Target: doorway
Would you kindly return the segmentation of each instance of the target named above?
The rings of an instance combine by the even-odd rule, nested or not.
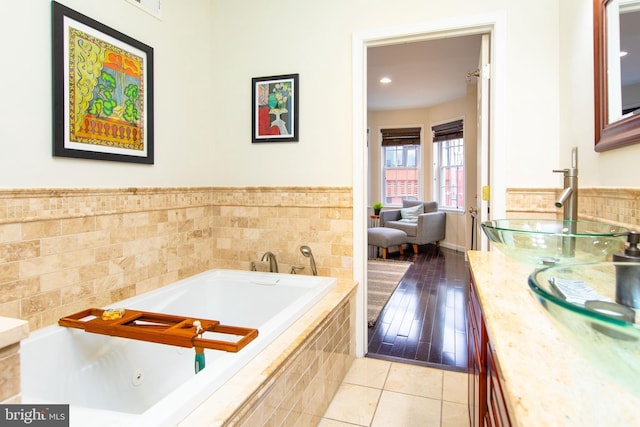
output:
[[[492,59],[503,58],[506,50],[504,44],[504,17],[501,13],[494,16],[463,17],[453,21],[449,20],[444,26],[437,23],[424,24],[421,30],[416,30],[416,26],[412,26],[410,31],[396,28],[355,34],[353,41],[353,89],[354,107],[353,111],[354,137],[354,185],[353,189],[354,211],[354,279],[363,285],[358,290],[356,312],[356,356],[361,357],[367,352],[367,337],[366,310],[367,306],[366,283],[367,245],[365,232],[368,224],[369,184],[369,172],[367,144],[367,94],[366,87],[367,51],[369,47],[400,43],[406,43],[446,37],[487,33],[491,35]],[[492,86],[491,94],[494,101],[491,109],[490,124],[502,115],[503,101],[502,90],[498,90]],[[492,206],[496,205],[498,212],[503,201],[498,199],[489,202]],[[493,142],[497,133],[491,132]],[[493,144],[493,151],[501,144]],[[502,62],[498,61],[498,70]],[[501,176],[501,170],[496,176]],[[497,105],[502,106],[496,110]]]
[[[400,199],[438,201],[440,210],[446,214],[446,236],[437,247],[432,244],[416,246],[418,254],[407,248],[407,254],[395,252],[385,261],[368,261],[367,310],[372,312],[372,298],[379,307],[379,263],[390,264],[404,263],[410,265],[400,283],[390,283],[388,302],[374,323],[368,315],[368,341],[367,356],[389,360],[401,359],[406,362],[457,370],[467,370],[466,317],[466,286],[468,275],[463,253],[469,248],[469,215],[465,208],[475,207],[477,182],[477,122],[479,117],[478,84],[483,34],[472,34],[371,47],[367,47],[367,125],[370,130],[368,169],[369,173],[369,204],[380,199],[386,207],[394,198],[397,204]],[[378,137],[385,127],[415,126],[423,129],[421,143],[411,152],[420,155],[411,162],[396,153],[406,151],[405,145],[382,148]],[[446,158],[436,148],[443,143],[432,144],[430,133],[433,126],[453,122],[464,126],[456,129],[456,139],[445,144],[458,147],[447,149]],[[435,184],[440,159],[448,165],[442,173],[452,173],[451,165],[456,163],[453,182],[443,179],[448,191],[441,191]],[[384,171],[395,167],[398,173],[390,175]],[[389,191],[395,190],[401,193],[396,197],[391,197]],[[440,194],[447,195],[449,200],[440,200]],[[395,144],[406,144],[403,139]]]

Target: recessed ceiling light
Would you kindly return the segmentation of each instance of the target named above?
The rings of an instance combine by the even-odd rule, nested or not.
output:
[[[627,55],[629,53],[625,51],[620,51],[620,57],[623,57]]]
[[[385,84],[387,84],[391,82],[392,80],[388,77],[384,77],[380,79],[380,83]]]

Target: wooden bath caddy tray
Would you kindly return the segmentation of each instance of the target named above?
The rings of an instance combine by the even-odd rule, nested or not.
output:
[[[215,349],[231,352],[237,352],[258,336],[258,329],[222,325],[216,320],[198,319],[158,313],[139,311],[126,309],[123,316],[117,319],[107,320],[102,320],[103,309],[95,308],[90,308],[59,319],[58,324],[62,326],[83,329],[87,332],[133,339],[177,346]],[[241,336],[238,341],[229,341],[200,338],[194,325],[195,320],[201,321],[201,333],[208,332]]]

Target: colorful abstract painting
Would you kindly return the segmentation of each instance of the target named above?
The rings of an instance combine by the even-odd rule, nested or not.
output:
[[[252,142],[298,142],[298,74],[287,75],[257,78],[252,78],[252,131],[253,135]]]
[[[147,163],[153,163],[153,117],[152,110],[153,86],[152,77],[153,49],[66,7],[54,2],[53,11],[54,45],[53,49],[54,71],[54,155],[60,156]]]

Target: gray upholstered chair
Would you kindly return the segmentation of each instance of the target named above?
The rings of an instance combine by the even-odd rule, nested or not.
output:
[[[438,211],[438,203],[434,201],[419,201],[403,200],[403,204],[402,209],[393,209],[380,211],[380,226],[394,228],[404,231],[407,235],[407,243],[412,244],[414,253],[418,253],[418,246],[430,243],[435,243],[438,247],[440,242],[445,238],[446,214],[442,211]],[[410,211],[417,209],[418,205],[422,205],[424,213],[416,213]],[[403,214],[408,217],[403,219]]]

